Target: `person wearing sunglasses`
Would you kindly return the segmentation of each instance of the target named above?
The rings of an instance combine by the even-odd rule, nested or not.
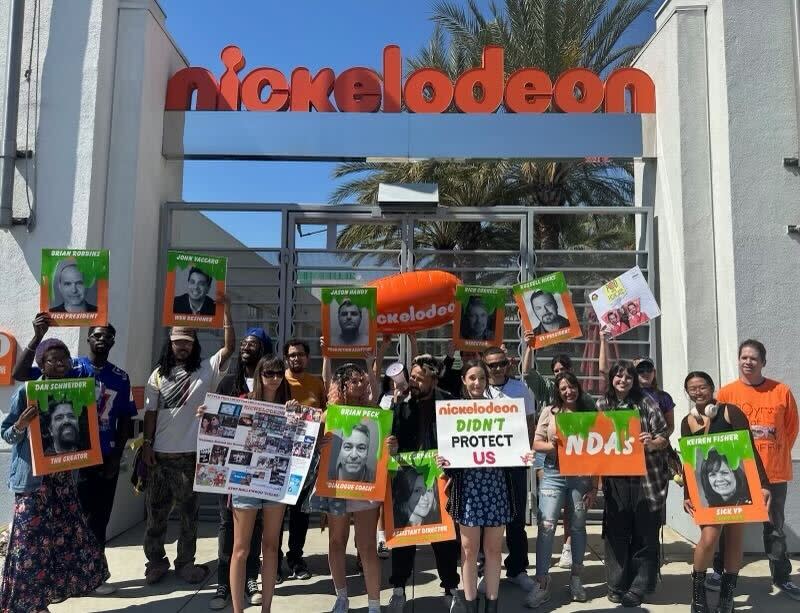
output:
[[[112,324],[104,326],[93,326],[88,329],[86,340],[89,348],[89,355],[72,358],[68,377],[95,379],[99,433],[103,461],[101,465],[86,467],[77,471],[76,480],[79,499],[90,529],[104,550],[106,539],[106,533],[114,502],[122,455],[127,441],[132,433],[132,419],[137,413],[131,390],[130,379],[126,372],[109,361],[109,354],[115,343],[116,331]],[[33,366],[34,355],[52,323],[46,311],[37,314],[33,322],[34,336],[22,352],[11,374],[18,382],[38,379],[43,371]],[[109,595],[117,589],[111,584],[103,583],[96,591],[96,595]]]
[[[326,513],[329,530],[328,559],[336,597],[331,613],[346,613],[349,609],[349,602],[346,572],[346,549],[350,533],[351,515],[355,528],[355,545],[363,567],[364,580],[368,599],[368,613],[379,613],[381,574],[377,550],[376,533],[381,502],[325,497],[314,494],[310,498],[307,506],[310,511]],[[323,363],[324,380],[329,381],[327,405],[344,405],[364,407],[376,407],[379,393],[379,386],[374,369],[374,355],[367,355],[366,360],[366,369],[355,363],[346,363],[330,374],[330,361],[325,359]],[[326,433],[321,444],[331,444],[331,433]]]
[[[263,611],[270,611],[278,570],[278,558],[279,542],[285,509],[285,504],[265,500],[250,496],[233,494],[231,498],[231,505],[233,509],[234,540],[230,566],[230,575],[229,579],[234,613],[243,613],[243,606],[246,584],[245,578],[247,562],[251,555],[252,541],[256,519],[260,511],[263,515],[263,527],[260,548],[263,556],[262,573],[262,587],[260,603]],[[253,390],[247,396],[254,400],[284,404],[288,413],[300,407],[299,403],[291,398],[291,390],[285,378],[286,363],[279,357],[273,356],[265,356],[260,359],[255,369],[253,381]],[[251,604],[253,598],[248,594]]]
[[[657,404],[662,412],[668,425],[668,431],[667,436],[671,435],[674,429],[674,410],[675,404],[670,394],[663,390],[659,389],[654,361],[648,357],[641,357],[633,361],[639,381],[640,386],[643,393]]]
[[[103,549],[88,525],[80,507],[78,495],[71,471],[57,472],[42,476],[33,476],[29,427],[37,419],[41,420],[38,406],[28,406],[25,386],[20,386],[12,397],[9,410],[0,428],[3,441],[11,447],[8,486],[14,494],[13,517],[0,591],[0,611],[48,612],[48,605],[74,597],[89,595],[107,580],[109,574]],[[34,356],[44,380],[63,379],[71,376],[71,361],[68,348],[61,340],[50,338],[38,345]]]
[[[238,358],[228,374],[223,377],[216,389],[216,393],[236,397],[245,397],[254,390],[256,368],[262,358],[273,353],[273,341],[262,327],[252,327],[247,330],[240,343]],[[233,548],[234,532],[233,513],[230,507],[228,495],[217,495],[220,520],[218,535],[218,549],[217,588],[208,605],[213,610],[219,610],[226,607],[231,592],[229,582],[230,564]],[[262,536],[262,514],[258,513],[252,531],[250,554],[247,560],[247,568],[245,586],[246,596],[252,606],[261,604],[262,596],[257,581],[261,568],[260,556]],[[283,579],[279,571],[275,583],[280,584]]]
[[[511,363],[504,349],[497,347],[491,347],[484,352],[483,357],[488,373],[487,395],[491,398],[514,398],[523,400],[528,424],[529,440],[532,445],[536,424],[535,420],[536,408],[534,397],[524,382],[509,375]],[[509,553],[505,559],[506,575],[509,580],[527,592],[533,591],[536,584],[527,574],[528,559],[527,538],[525,530],[525,512],[521,511],[513,515],[512,521],[506,526],[506,542]],[[529,474],[528,467],[517,467],[512,469],[513,492],[516,509],[525,509],[527,498]],[[479,590],[485,585],[482,580]]]

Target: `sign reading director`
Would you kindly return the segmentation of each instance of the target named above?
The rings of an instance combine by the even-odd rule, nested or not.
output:
[[[530,451],[530,446],[523,399],[497,399],[436,401],[436,421],[440,455],[446,459],[450,468],[469,468],[487,466],[507,467],[526,465],[525,458]]]

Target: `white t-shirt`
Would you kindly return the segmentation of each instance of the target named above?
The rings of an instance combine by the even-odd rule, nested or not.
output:
[[[195,409],[203,403],[208,392],[215,390],[225,371],[220,370],[221,350],[208,359],[204,359],[197,370],[189,374],[187,379],[173,389],[171,398],[165,398],[161,388],[169,389],[170,384],[174,384],[173,376],[186,372],[179,367],[174,368],[169,377],[162,377],[157,369],[151,374],[145,389],[145,411],[157,411],[157,422],[153,447],[155,451],[165,453],[181,453],[196,452],[198,422]]]
[[[487,391],[490,398],[508,398],[523,399],[525,407],[525,412],[527,416],[535,415],[536,407],[532,393],[525,383],[519,379],[509,378],[503,386],[487,385]]]

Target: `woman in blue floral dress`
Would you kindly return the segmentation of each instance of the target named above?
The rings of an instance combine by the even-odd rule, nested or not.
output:
[[[87,524],[81,509],[71,471],[38,477],[32,476],[31,451],[27,431],[28,425],[39,416],[37,407],[28,408],[25,390],[22,386],[12,398],[9,412],[0,428],[3,440],[12,446],[9,487],[15,494],[13,522],[3,574],[0,596],[0,610],[4,613],[26,613],[48,611],[48,605],[71,597],[89,595],[110,576],[104,554]],[[69,349],[60,341],[49,338],[37,347],[36,360],[46,379],[66,378],[70,367]]]
[[[485,613],[497,613],[501,565],[502,543],[505,527],[521,509],[516,509],[513,498],[512,470],[504,468],[447,469],[448,462],[446,458],[438,456],[439,465],[445,469],[445,476],[450,479],[447,510],[460,528],[463,589],[466,610],[470,613],[477,613],[479,605],[477,594],[477,561],[483,533],[484,575],[486,590]],[[463,397],[467,399],[487,399],[488,370],[482,360],[472,360],[465,363],[462,369]],[[526,456],[527,462],[532,462],[533,452]]]

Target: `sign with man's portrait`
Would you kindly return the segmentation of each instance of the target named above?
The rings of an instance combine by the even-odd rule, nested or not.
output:
[[[227,258],[223,257],[176,251],[168,251],[168,263],[162,319],[163,325],[168,326],[176,325],[197,328],[221,328],[224,320],[224,306],[222,299],[225,293],[227,270]]]
[[[694,522],[699,525],[734,523],[763,522],[768,520],[768,513],[762,493],[750,432],[743,430],[684,437],[680,439],[680,453],[684,467],[684,482],[694,509]]]
[[[316,482],[317,492],[320,496],[362,500],[384,500],[389,455],[385,440],[390,435],[393,418],[392,412],[374,408],[328,405],[325,423],[326,434],[322,444],[319,474]]]
[[[107,325],[108,318],[109,250],[43,249],[41,259],[40,296],[40,310],[48,313],[54,326],[66,327],[73,326]]]
[[[402,453],[392,457],[389,464],[390,486],[386,488],[386,498],[384,504],[384,515],[387,546],[391,548],[450,540],[455,538],[454,522],[445,509],[447,498],[445,492],[445,481],[439,477],[443,473],[436,464],[436,449],[416,452]]]
[[[581,336],[581,331],[577,316],[572,302],[570,290],[566,282],[563,272],[557,272],[513,286],[512,291],[520,313],[524,331],[534,333],[533,349],[538,349]]]
[[[28,431],[32,454],[33,475],[38,476],[86,467],[102,463],[102,454],[100,444],[95,392],[95,382],[93,378],[59,379],[30,381],[25,384],[28,406],[38,406],[38,417],[31,422]]]
[[[453,339],[456,349],[474,351],[502,344],[505,306],[507,292],[506,288],[458,285],[455,296],[457,309],[454,318]]]
[[[612,337],[616,337],[632,329],[647,323],[660,315],[660,309],[641,270],[636,266],[592,292],[590,296],[591,303],[599,322],[606,327]]]
[[[373,287],[358,288],[348,287],[321,288],[321,311],[322,333],[324,341],[323,354],[327,357],[352,357],[375,351],[377,334],[377,289]]]

